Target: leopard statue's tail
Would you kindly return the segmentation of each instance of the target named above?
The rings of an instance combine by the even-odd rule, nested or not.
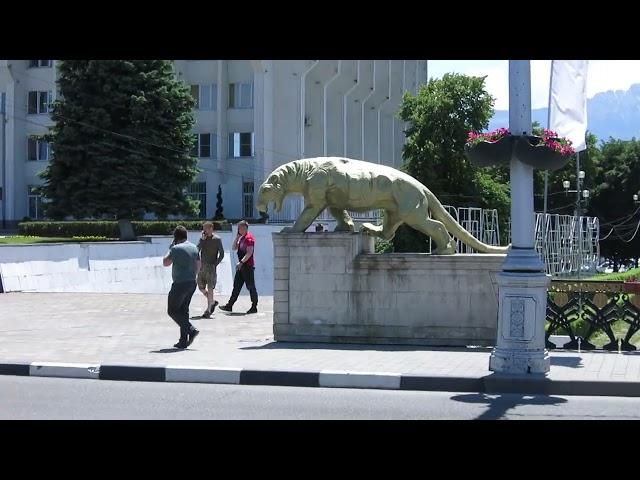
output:
[[[425,194],[428,200],[428,205],[433,219],[437,220],[443,223],[447,230],[465,244],[473,248],[479,252],[486,253],[503,254],[508,252],[509,247],[504,247],[487,245],[476,238],[467,231],[451,216],[433,193],[425,188]]]

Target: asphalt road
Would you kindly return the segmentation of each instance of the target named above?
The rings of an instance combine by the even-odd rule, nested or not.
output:
[[[491,395],[476,393],[460,393],[281,387],[232,385],[131,382],[78,379],[0,376],[0,419],[395,419],[620,419],[640,419],[640,398],[557,396],[507,394]]]

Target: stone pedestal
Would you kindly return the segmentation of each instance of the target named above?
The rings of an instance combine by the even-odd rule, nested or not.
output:
[[[551,277],[543,273],[503,272],[498,275],[499,293],[499,309],[497,345],[490,357],[490,370],[503,373],[539,373],[546,374],[550,368],[550,361],[548,353],[545,348],[545,332],[544,327],[546,316],[547,290]]]
[[[435,255],[415,253],[374,254],[374,238],[356,233],[314,232],[310,233],[274,233],[274,336],[277,341],[435,345],[443,346],[494,345],[497,332],[498,302],[498,276],[506,255]]]

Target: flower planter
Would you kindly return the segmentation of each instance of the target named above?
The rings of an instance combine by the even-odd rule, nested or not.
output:
[[[518,159],[524,163],[538,169],[555,170],[561,168],[567,164],[571,156],[569,155],[563,155],[542,143],[542,137],[532,136],[522,136],[517,139],[515,147],[515,154]]]
[[[482,141],[473,145],[465,145],[465,153],[468,159],[474,164],[480,166],[491,166],[509,164],[511,159],[513,148],[513,144],[514,136],[508,135],[495,142]]]

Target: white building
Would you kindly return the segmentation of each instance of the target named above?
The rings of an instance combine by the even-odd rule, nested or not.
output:
[[[269,172],[281,164],[301,158],[337,155],[399,167],[402,163],[403,123],[396,116],[404,91],[416,92],[419,85],[427,81],[427,62],[421,60],[175,60],[177,76],[189,85],[198,102],[194,132],[198,139],[197,152],[201,171],[191,187],[191,193],[203,201],[202,216],[214,216],[218,184],[222,188],[224,213],[227,218],[257,218],[253,194]],[[50,127],[49,105],[56,95],[56,60],[0,60],[0,92],[6,96],[5,151],[6,160],[0,170],[2,193],[2,217],[12,227],[24,217],[42,218],[41,200],[32,189],[43,182],[36,174],[45,167],[50,154],[47,144],[38,140]],[[298,209],[289,202],[285,209]],[[3,140],[0,129],[0,155]]]

